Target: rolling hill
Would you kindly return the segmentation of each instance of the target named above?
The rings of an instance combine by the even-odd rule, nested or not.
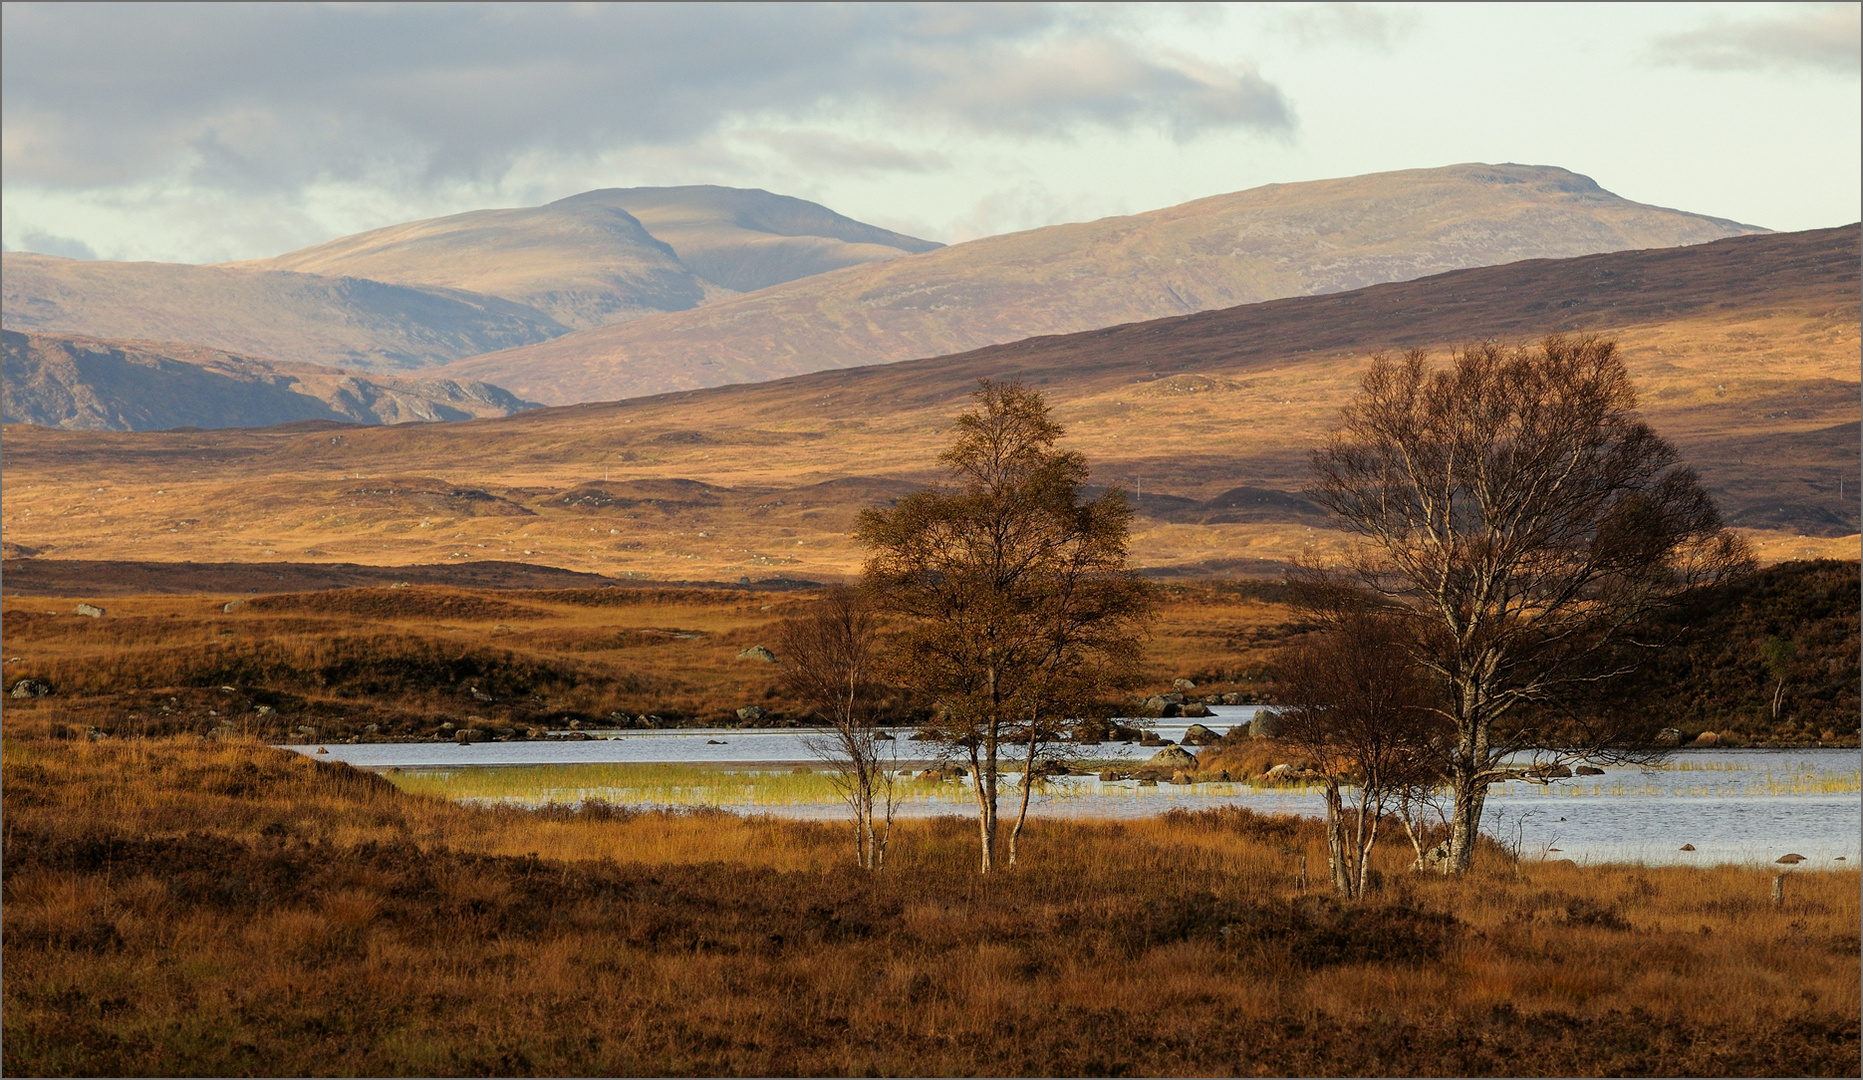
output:
[[[439,421],[510,415],[533,406],[494,386],[441,379],[360,375],[315,365],[279,363],[186,345],[115,341],[0,330],[4,358],[0,378],[0,411],[5,421],[72,430],[159,430],[183,427],[203,428],[256,427],[311,420],[372,424]]]
[[[1134,554],[1140,564],[1159,574],[1274,574],[1296,555],[1334,551],[1343,540],[1301,495],[1309,453],[1351,395],[1372,351],[1413,346],[1437,349],[1474,339],[1530,340],[1550,332],[1609,332],[1620,342],[1648,418],[1696,466],[1730,522],[1745,530],[1767,562],[1814,556],[1857,557],[1859,453],[1859,228],[1733,238],[1703,245],[1522,262],[995,346],[963,354],[447,425],[149,433],[77,432],[6,426],[3,525],[7,539],[54,559],[435,565],[514,561],[633,579],[833,578],[857,570],[862,553],[848,536],[859,507],[886,501],[938,477],[935,460],[978,377],[1020,378],[1044,391],[1099,482],[1135,493]]]
[[[757,190],[701,186],[594,190],[534,208],[484,210],[379,229],[241,266],[466,290],[530,306],[566,326],[588,328],[662,312],[685,310],[718,298],[848,266],[934,249],[939,245],[865,225],[816,204]]]
[[[458,362],[447,374],[496,382],[530,399],[559,404],[765,380],[806,372],[948,354],[999,343],[1293,296],[1334,293],[1467,267],[1622,250],[1689,245],[1763,230],[1729,221],[1629,202],[1570,172],[1551,167],[1473,164],[1258,188],[1146,213],[986,238],[912,256],[819,274],[685,311],[637,319]]]

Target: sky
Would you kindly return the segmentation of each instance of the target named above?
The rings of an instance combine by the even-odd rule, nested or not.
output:
[[[706,183],[761,188],[814,200],[857,219],[942,242],[1152,209],[1255,186],[1476,161],[1564,166],[1627,198],[1788,231],[1846,224],[1863,217],[1863,48],[1857,4],[666,5],[8,4],[0,7],[0,240],[6,248],[82,258],[209,262],[265,257],[364,229],[485,207],[535,205],[593,188]]]

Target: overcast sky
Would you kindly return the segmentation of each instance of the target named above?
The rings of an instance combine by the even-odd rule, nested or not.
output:
[[[201,262],[266,256],[371,227],[490,206],[532,205],[596,187],[713,183],[795,194],[874,223],[943,242],[1154,208],[1259,185],[1473,161],[1563,165],[1628,198],[1790,231],[1857,221],[1861,191],[1859,5],[874,5],[110,5],[6,3],[0,10],[0,236],[7,248],[83,257]]]

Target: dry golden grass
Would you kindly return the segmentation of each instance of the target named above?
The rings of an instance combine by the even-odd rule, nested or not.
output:
[[[1398,850],[1382,853],[1383,891],[1360,908],[1343,908],[1297,883],[1298,855],[1324,865],[1315,823],[1212,812],[1121,824],[1032,823],[1022,868],[985,882],[973,874],[972,828],[956,818],[903,826],[880,878],[852,870],[844,828],[729,816],[474,810],[398,792],[378,778],[255,746],[179,740],[60,743],[9,738],[3,750],[6,971],[0,1055],[9,1074],[464,1073],[483,1074],[1068,1073],[1855,1075],[1858,1049],[1858,873],[1794,873],[1783,910],[1770,907],[1765,870],[1514,865],[1490,848],[1466,881],[1407,874]]]
[[[256,596],[227,613],[225,595],[113,597],[102,619],[74,614],[79,598],[10,596],[0,602],[6,635],[5,686],[30,677],[54,687],[53,697],[9,703],[11,723],[93,725],[120,735],[205,734],[226,724],[243,733],[281,740],[308,723],[325,739],[346,738],[375,723],[382,737],[428,737],[442,721],[481,717],[488,725],[605,722],[610,713],[655,714],[669,723],[736,723],[738,708],[757,704],[782,718],[801,719],[801,709],[781,695],[778,665],[738,657],[749,646],[775,644],[774,624],[815,599],[811,590],[776,593],[694,589],[470,590],[416,586]],[[1148,647],[1148,692],[1164,691],[1176,677],[1190,675],[1210,692],[1260,693],[1272,649],[1299,625],[1273,585],[1168,585]]]

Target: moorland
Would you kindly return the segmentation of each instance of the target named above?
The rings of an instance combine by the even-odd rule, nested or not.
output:
[[[1466,878],[1407,874],[1395,849],[1383,850],[1384,892],[1343,906],[1301,881],[1300,863],[1325,859],[1318,823],[1223,810],[1119,824],[1033,823],[1024,866],[986,880],[975,875],[970,825],[956,818],[902,826],[881,875],[854,869],[844,827],[722,814],[633,813],[600,805],[546,812],[476,809],[401,792],[381,777],[237,740],[50,741],[9,736],[4,749],[6,978],[3,986],[6,1069],[19,1074],[1076,1074],[1846,1075],[1858,1057],[1858,872],[1795,873],[1775,908],[1766,870],[1517,863],[1490,844]]]

